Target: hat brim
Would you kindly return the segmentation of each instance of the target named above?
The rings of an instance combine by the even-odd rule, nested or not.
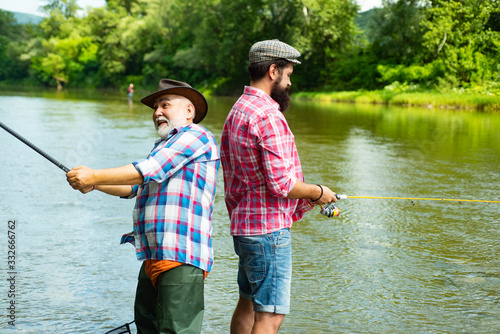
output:
[[[285,60],[294,64],[301,64],[301,62],[296,59],[290,58],[286,58],[268,57],[261,57],[257,60],[250,61],[250,65],[268,61],[278,60],[280,59]]]
[[[168,88],[154,93],[141,99],[141,102],[146,105],[153,109],[157,99],[159,97],[166,94],[179,95],[187,98],[191,101],[195,108],[195,117],[193,120],[194,123],[198,123],[202,121],[205,117],[207,113],[208,109],[208,105],[206,100],[204,96],[199,92],[193,88],[187,87],[174,87],[172,88]]]

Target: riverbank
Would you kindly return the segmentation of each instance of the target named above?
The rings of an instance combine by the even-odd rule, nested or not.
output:
[[[408,106],[409,107],[413,106],[433,108],[474,110],[492,112],[500,112],[500,94],[487,93],[476,93],[465,90],[458,90],[445,93],[435,91],[419,92],[398,91],[387,89],[372,91],[352,91],[330,92],[298,92],[293,94],[293,98],[337,102],[382,104]]]
[[[439,108],[446,109],[469,110],[475,110],[487,112],[500,112],[500,91],[479,93],[469,90],[464,90],[456,89],[445,93],[436,91],[403,91],[396,89],[390,89],[389,86],[382,90],[366,91],[314,92],[297,92],[293,93],[292,98],[296,99],[313,100],[331,102],[378,104],[395,105],[410,107]],[[74,95],[79,97],[86,96],[90,98],[107,97],[115,95],[126,98],[123,88],[84,88],[74,87],[68,88],[58,91],[53,87],[46,87],[26,85],[9,85],[0,82],[0,91],[5,92],[11,91],[22,92],[26,92],[41,91],[49,93],[57,92],[57,96],[63,96],[70,97]],[[139,87],[135,91],[134,96],[140,97],[150,94],[149,90]],[[201,86],[199,89],[206,97],[217,96],[211,89],[205,89]]]

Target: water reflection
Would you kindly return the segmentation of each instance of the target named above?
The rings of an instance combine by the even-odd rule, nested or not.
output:
[[[339,202],[341,217],[331,219],[312,211],[293,227],[294,277],[292,288],[292,311],[283,324],[281,333],[356,333],[463,332],[488,333],[500,331],[499,212],[499,204],[425,202],[398,200],[349,199]],[[2,164],[0,211],[2,222],[15,218],[18,222],[19,268],[17,330],[21,332],[98,333],[132,320],[136,278],[139,265],[131,247],[117,245],[121,234],[130,230],[132,202],[107,197],[103,194],[80,195],[66,184],[64,173],[6,133],[0,133]],[[286,116],[295,135],[307,182],[326,184],[339,193],[356,195],[499,199],[500,161],[500,115],[440,110],[425,110],[295,101]],[[97,168],[120,166],[144,157],[151,148],[156,135],[148,108],[135,102],[130,109],[125,96],[95,92],[46,92],[6,92],[0,98],[0,119],[69,167],[82,164]],[[215,268],[206,281],[206,313],[202,333],[226,333],[237,297],[236,274],[237,259],[234,254],[223,196],[222,173],[219,172],[214,217]],[[209,98],[209,115],[203,123],[219,141],[223,122],[235,98]],[[7,295],[2,294],[0,300],[5,309]],[[3,265],[0,270],[4,278],[7,270]],[[5,222],[0,233],[7,234]],[[9,327],[3,322],[0,329]]]

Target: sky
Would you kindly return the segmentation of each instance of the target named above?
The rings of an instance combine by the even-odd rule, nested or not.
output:
[[[41,6],[47,4],[47,0],[0,0],[0,8],[4,10],[26,13],[31,14],[38,15],[42,16],[42,13],[37,9]],[[374,7],[381,7],[382,0],[356,0],[361,7],[361,11],[365,11],[370,9]],[[87,6],[94,7],[100,7],[105,5],[105,0],[77,0],[79,6],[85,9]]]
[[[0,0],[0,9],[6,10],[43,16],[42,12],[38,11],[38,8],[48,3],[48,0]],[[93,7],[100,7],[105,5],[105,0],[77,0],[78,5],[84,9],[88,6]]]

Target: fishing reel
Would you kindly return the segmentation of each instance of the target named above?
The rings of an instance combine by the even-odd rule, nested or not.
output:
[[[332,202],[326,205],[321,209],[320,214],[321,214],[328,217],[338,216],[340,215],[340,211],[334,204],[336,203]]]
[[[340,210],[336,207],[334,202],[331,202],[326,205],[321,209],[320,214],[321,214],[328,217],[339,216],[340,214]],[[335,197],[338,199],[336,200],[345,199],[348,197],[345,195],[341,195],[335,194]]]

